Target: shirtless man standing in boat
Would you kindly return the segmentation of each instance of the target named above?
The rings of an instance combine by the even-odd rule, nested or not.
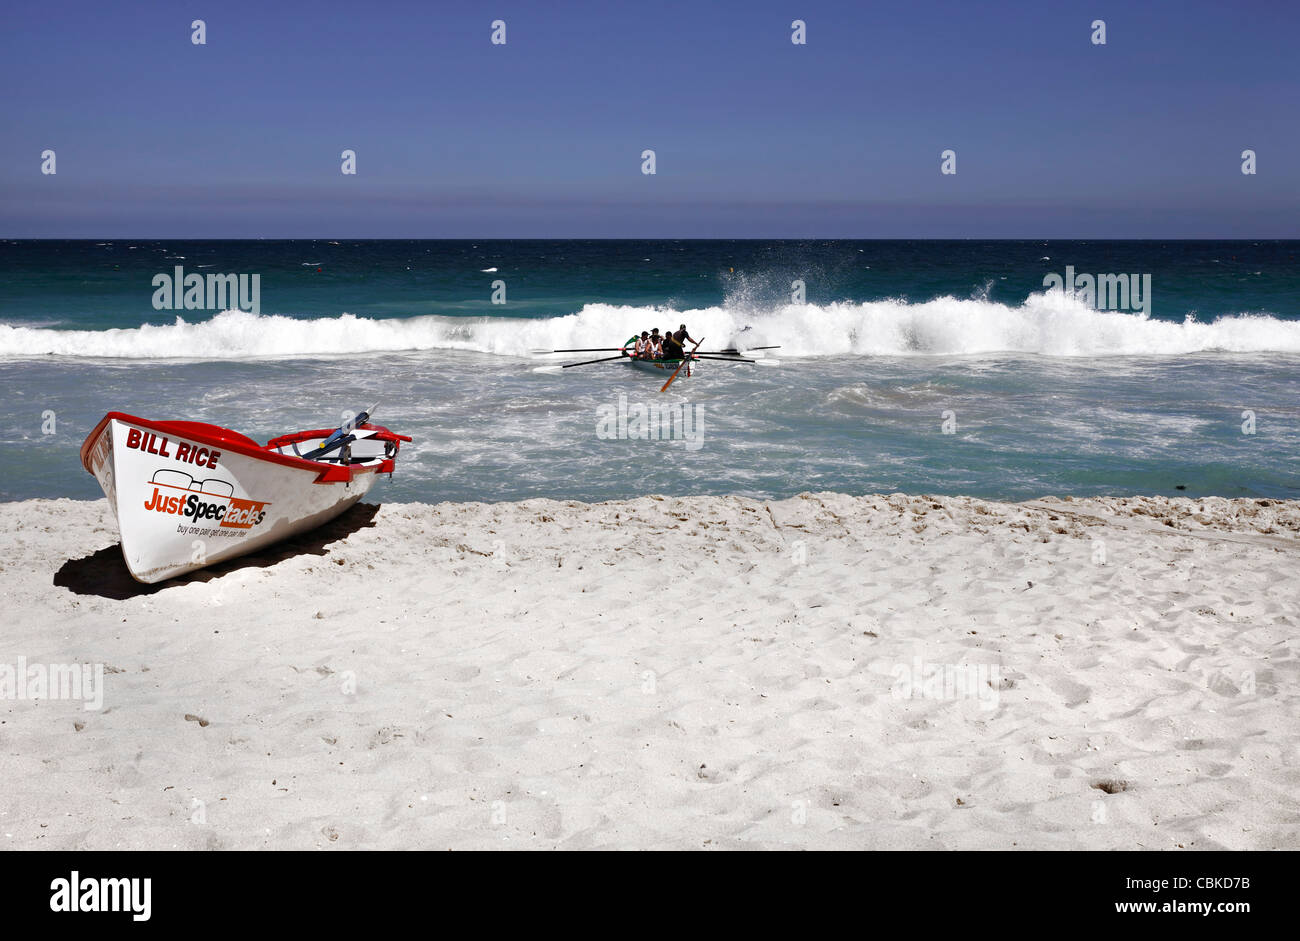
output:
[[[688,332],[685,324],[683,323],[676,332],[672,335],[676,342],[684,347],[685,342],[697,342]]]

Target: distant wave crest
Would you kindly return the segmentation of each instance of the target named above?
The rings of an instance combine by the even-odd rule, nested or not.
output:
[[[695,337],[705,337],[707,347],[781,345],[780,356],[876,355],[888,356],[1022,353],[1069,357],[1180,355],[1201,352],[1300,352],[1300,322],[1253,314],[1222,317],[1210,322],[1153,320],[1132,313],[1095,311],[1076,299],[1054,291],[1035,295],[1015,307],[980,299],[939,298],[924,302],[896,300],[850,303],[784,305],[764,310],[727,306],[693,310],[588,304],[577,313],[553,318],[464,318],[429,316],[400,319],[373,319],[351,315],[311,319],[227,311],[208,320],[95,331],[0,324],[0,357],[54,355],[83,358],[163,359],[182,358],[213,360],[264,357],[316,357],[368,352],[453,349],[522,357],[537,349],[612,346],[644,328],[675,328],[684,320]]]

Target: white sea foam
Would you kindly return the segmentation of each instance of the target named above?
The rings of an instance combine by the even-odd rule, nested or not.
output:
[[[1096,311],[1057,291],[1033,295],[1024,304],[1014,307],[982,299],[939,298],[918,304],[899,300],[848,303],[787,305],[763,310],[730,306],[691,310],[588,304],[577,314],[550,318],[461,318],[430,316],[399,319],[373,319],[351,315],[311,319],[227,311],[208,320],[95,331],[0,325],[0,356],[61,355],[75,357],[148,359],[163,358],[226,359],[250,357],[330,356],[361,352],[454,349],[522,357],[537,349],[612,346],[644,328],[675,328],[683,321],[708,347],[781,345],[781,356],[867,355],[886,356],[989,354],[1009,352],[1071,357],[1180,355],[1201,352],[1300,352],[1300,322],[1246,313],[1209,322],[1152,320],[1130,313]]]

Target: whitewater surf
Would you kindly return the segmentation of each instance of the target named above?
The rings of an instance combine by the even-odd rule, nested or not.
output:
[[[589,303],[573,314],[546,318],[428,316],[373,318],[347,313],[332,317],[297,317],[226,310],[208,319],[176,317],[173,323],[101,330],[85,330],[0,324],[0,357],[53,356],[120,359],[211,359],[323,357],[379,352],[458,350],[525,358],[538,348],[574,346],[604,334],[623,335],[661,324],[689,322],[694,330],[749,347],[779,342],[784,356],[906,356],[1017,353],[1068,357],[1175,356],[1206,352],[1300,353],[1300,321],[1246,312],[1203,322],[1190,311],[1180,320],[1157,319],[1119,311],[1099,311],[1060,291],[1047,291],[1014,306],[984,300],[944,297],[918,302],[895,300],[778,306],[762,310],[721,307],[682,309]]]

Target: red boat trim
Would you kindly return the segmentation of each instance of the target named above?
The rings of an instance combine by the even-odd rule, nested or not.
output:
[[[108,412],[83,442],[80,454],[83,467],[93,474],[89,461],[90,453],[96,441],[114,419],[173,437],[181,438],[249,457],[292,468],[317,473],[316,483],[350,482],[357,473],[383,472],[383,464],[374,466],[326,464],[268,450],[299,438],[327,436],[336,429],[297,433],[273,439],[265,448],[241,433],[218,426],[192,421],[151,421],[120,412]],[[379,428],[378,439],[411,442],[411,437],[398,435],[381,426],[365,425],[364,428]]]
[[[318,429],[320,430],[303,431],[279,436],[268,441],[266,448],[274,448],[281,447],[302,441],[317,438],[325,438],[338,429]],[[394,433],[383,427],[370,424],[358,426],[358,430],[378,429],[378,433],[372,436],[374,439],[400,442],[411,442],[413,438]]]
[[[109,413],[100,421],[92,432],[84,440],[80,450],[80,457],[84,468],[93,475],[94,472],[89,463],[89,454],[95,443],[110,421],[114,416],[115,413]]]

